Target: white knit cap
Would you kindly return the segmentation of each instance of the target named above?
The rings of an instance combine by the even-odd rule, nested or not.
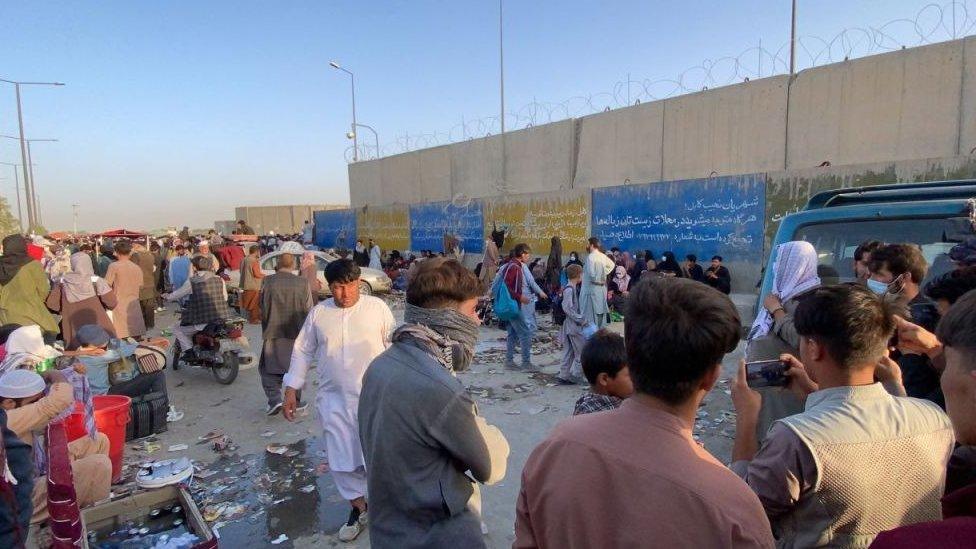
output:
[[[34,371],[22,369],[16,369],[8,372],[0,378],[0,398],[20,399],[36,395],[40,393],[44,390],[46,385],[42,377]]]

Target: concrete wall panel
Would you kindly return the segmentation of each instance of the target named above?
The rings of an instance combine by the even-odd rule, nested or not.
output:
[[[677,97],[664,101],[664,159],[663,178],[655,179],[672,180],[708,177],[714,171],[718,176],[760,172],[784,168],[785,132],[788,77],[778,76]]]
[[[969,154],[976,146],[976,37],[969,37],[964,42],[962,89],[962,97],[960,118],[961,122],[960,141],[960,146],[957,154]]]
[[[405,205],[371,206],[355,208],[356,216],[356,229],[357,237],[365,243],[372,238],[380,247],[384,253],[394,249],[402,251],[408,249],[410,241],[409,207]]]
[[[580,131],[578,161],[573,188],[588,188],[618,185],[628,182],[643,182],[660,180],[662,172],[664,101],[658,101],[587,116],[580,120]]]
[[[350,189],[350,203],[353,208],[359,207],[369,204],[383,204],[383,185],[381,173],[381,160],[375,160],[348,164],[348,173]]]
[[[559,236],[562,242],[564,262],[570,251],[576,251],[581,255],[585,255],[585,243],[589,236],[590,208],[590,192],[587,188],[581,190],[512,195],[483,201],[484,223],[484,237],[488,238],[494,227],[507,229],[508,233],[502,252],[507,252],[514,245],[524,242],[531,246],[533,255],[547,255],[550,251],[551,236]]]
[[[959,114],[962,71],[962,41],[955,41],[837,63],[803,71],[796,76],[790,95],[788,139],[789,146],[787,167],[802,169],[828,161],[835,165],[876,162],[955,155],[960,119]]]
[[[257,234],[266,234],[272,231],[279,234],[293,234],[301,232],[305,221],[313,219],[313,212],[321,210],[329,210],[348,207],[345,205],[315,204],[311,205],[257,206],[235,207],[235,219],[243,219],[254,229]]]
[[[506,163],[506,174],[505,185],[511,192],[526,193],[551,191],[570,188],[572,184],[572,168],[575,152],[575,121],[572,119],[507,133],[505,137]]]
[[[451,155],[451,146],[443,146],[418,151],[419,171],[419,183],[420,191],[418,196],[425,202],[452,200]],[[413,197],[408,203],[417,202],[417,197]]]
[[[503,188],[502,184],[501,139],[495,135],[490,137],[469,140],[450,145],[450,161],[452,177],[453,193],[454,197],[469,198],[478,198],[502,194]]]
[[[408,204],[415,201],[421,196],[420,173],[420,159],[421,151],[406,153],[380,159],[381,193],[378,201],[368,205]]]

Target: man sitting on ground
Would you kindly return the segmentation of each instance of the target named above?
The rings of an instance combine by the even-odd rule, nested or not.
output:
[[[0,407],[6,411],[8,428],[27,444],[33,445],[36,433],[42,434],[51,420],[57,417],[74,405],[73,389],[62,374],[55,370],[49,370],[42,376],[30,370],[17,369],[9,371],[0,378]],[[86,435],[68,443],[68,453],[71,458],[73,478],[78,504],[83,507],[108,497],[111,483],[112,465],[108,456],[109,440],[103,433],[97,433],[94,439]],[[33,512],[30,524],[37,524],[48,519],[47,502],[47,476],[41,476],[35,480],[33,495]],[[45,389],[49,383],[50,387],[45,396]]]
[[[744,362],[731,391],[738,417],[732,467],[753,488],[766,510],[781,546],[865,546],[883,529],[939,518],[939,500],[945,479],[944,466],[953,446],[952,428],[945,414],[933,403],[912,398],[891,396],[874,377],[895,327],[890,307],[860,283],[820,287],[800,296],[793,320],[800,338],[800,359],[784,354],[796,386],[806,388],[805,412],[775,421],[757,454],[756,428],[762,395],[748,387]]]
[[[627,398],[633,394],[634,388],[627,364],[627,357],[623,336],[604,329],[595,333],[584,346],[582,352],[582,369],[590,387],[576,402],[573,415],[579,415],[615,409]]]
[[[112,338],[110,334],[99,325],[89,324],[78,329],[77,338],[81,345],[80,350],[87,351],[86,355],[77,357],[77,361],[84,365],[93,395],[109,394],[136,397],[153,392],[166,392],[165,378],[162,369],[165,365],[165,350],[170,344],[165,338],[155,338],[139,344],[131,344],[125,341]],[[142,373],[144,368],[149,373]]]
[[[708,547],[773,547],[773,538],[761,504],[747,486],[694,440],[691,433],[699,405],[718,380],[723,356],[735,349],[740,337],[740,317],[731,300],[715,290],[686,278],[666,278],[641,281],[631,292],[632,305],[624,323],[628,363],[635,391],[617,410],[574,417],[560,424],[531,454],[523,470],[521,490],[517,503],[514,547]]]

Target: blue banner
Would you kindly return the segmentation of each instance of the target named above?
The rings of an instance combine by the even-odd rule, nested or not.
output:
[[[718,254],[729,260],[753,258],[758,262],[762,256],[765,212],[765,178],[760,174],[665,182],[594,189],[592,197],[592,233],[600,238],[605,248],[617,247],[628,251],[651,250],[657,258],[665,251],[672,251],[680,262],[686,254],[695,254],[705,261]]]
[[[410,205],[410,229],[411,251],[418,253],[423,250],[444,251],[444,235],[450,235],[460,240],[460,248],[467,253],[484,253],[484,244],[483,215],[481,201],[472,200],[462,206],[450,202]]]
[[[350,209],[315,211],[313,215],[314,223],[314,243],[321,248],[352,249],[355,245],[356,239],[356,218],[354,210]]]

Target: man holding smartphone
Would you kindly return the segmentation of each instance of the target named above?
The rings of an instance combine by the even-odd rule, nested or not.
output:
[[[807,393],[804,412],[774,422],[761,449],[756,442],[756,425],[762,396],[748,387],[745,363],[741,365],[731,393],[738,418],[731,468],[749,484],[763,504],[780,544],[788,546],[867,546],[878,532],[906,524],[937,519],[940,515],[940,499],[945,479],[944,465],[953,447],[953,435],[949,419],[934,403],[891,395],[875,378],[896,325],[889,305],[862,284],[846,284],[817,288],[800,297],[793,321],[800,338],[800,358],[786,356],[794,388]]]

